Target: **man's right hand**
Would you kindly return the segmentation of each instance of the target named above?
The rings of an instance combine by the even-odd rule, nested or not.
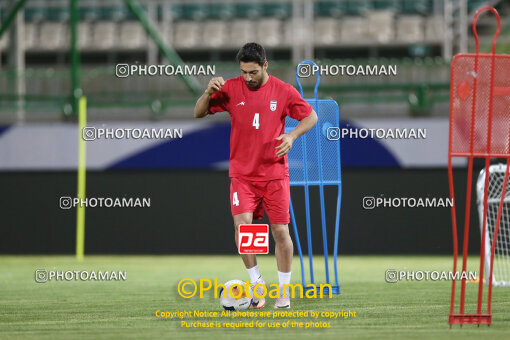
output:
[[[221,77],[215,77],[210,80],[207,88],[200,98],[197,101],[194,111],[194,118],[201,118],[207,116],[209,113],[208,109],[212,94],[213,94],[221,89],[225,83],[224,79]]]
[[[211,79],[205,92],[210,95],[220,90],[225,83],[224,79],[221,77],[215,77]]]

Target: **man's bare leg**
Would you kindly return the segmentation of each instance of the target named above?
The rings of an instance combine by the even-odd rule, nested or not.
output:
[[[282,295],[283,293],[283,286],[286,284],[290,284],[291,272],[291,267],[293,255],[293,243],[289,233],[289,229],[287,224],[271,224],[272,235],[275,241],[275,253],[277,261],[279,284]],[[275,303],[275,308],[290,308],[289,290],[287,289],[286,295],[280,296]]]
[[[293,243],[289,233],[289,229],[287,224],[271,224],[271,228],[273,237],[275,241],[275,255],[276,255],[278,271],[286,273],[291,272],[291,267],[293,255]]]
[[[265,283],[259,271],[255,254],[241,254],[242,259],[244,263],[248,273],[250,277],[250,282],[254,285],[260,284],[265,285]],[[253,213],[245,213],[239,214],[234,216],[235,235],[236,245],[238,248],[239,241],[238,237],[239,231],[239,225],[244,224],[251,224],[253,219]],[[252,307],[256,309],[262,308],[265,304],[265,298],[260,298],[255,295],[254,294],[252,302]],[[257,286],[257,292],[258,296],[263,296],[265,289],[261,286]]]
[[[243,213],[233,216],[235,229],[235,239],[237,249],[239,246],[238,242],[239,242],[238,238],[239,230],[239,225],[244,224],[251,224],[253,219],[253,213],[249,212],[247,213]],[[247,269],[257,266],[257,262],[255,254],[241,254],[242,259]]]

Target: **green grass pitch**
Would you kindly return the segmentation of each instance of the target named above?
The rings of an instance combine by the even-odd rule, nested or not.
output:
[[[420,339],[424,338],[445,339],[510,339],[510,288],[493,288],[493,323],[492,327],[470,325],[449,327],[447,323],[451,282],[417,281],[386,283],[384,278],[386,269],[409,270],[451,270],[452,261],[450,256],[341,256],[338,261],[342,294],[329,299],[293,299],[291,311],[356,311],[356,318],[329,320],[321,317],[317,321],[330,322],[330,328],[316,328],[312,329],[286,328],[191,329],[181,327],[181,320],[159,319],[155,317],[155,311],[222,311],[218,301],[208,292],[204,298],[182,299],[177,292],[177,283],[184,278],[217,278],[221,284],[231,279],[248,279],[239,256],[87,256],[83,262],[77,262],[72,256],[0,256],[0,339],[31,339],[118,338],[230,339],[263,338],[294,339],[308,338],[323,339]],[[45,283],[35,283],[34,276],[35,269],[60,270],[126,270],[128,280],[107,282],[91,281],[53,281]],[[261,272],[268,284],[277,282],[276,266],[274,256],[258,256]],[[476,284],[470,283],[468,288],[467,312],[474,312]],[[231,318],[208,319],[188,318],[187,321],[252,322],[249,318]],[[265,317],[256,319],[265,322],[284,322],[288,320],[306,323],[312,319],[298,318],[278,318],[274,320]],[[299,258],[294,257],[292,283],[300,283]],[[314,261],[317,278],[323,278],[324,260],[318,256]],[[470,258],[468,270],[477,270],[478,258]],[[273,311],[273,302],[270,298],[262,311]]]

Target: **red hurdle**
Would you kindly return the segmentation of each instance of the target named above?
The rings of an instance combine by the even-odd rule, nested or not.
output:
[[[474,18],[472,27],[476,42],[476,54],[458,54],[453,59],[451,67],[449,140],[448,167],[450,198],[454,199],[454,191],[452,165],[452,157],[466,157],[468,161],[468,171],[463,243],[462,272],[466,272],[467,262],[472,180],[473,172],[473,159],[478,158],[485,159],[485,170],[486,168],[482,233],[477,308],[476,313],[469,314],[465,313],[466,278],[461,279],[459,311],[455,313],[456,280],[452,282],[449,324],[492,324],[491,306],[494,254],[510,167],[510,55],[499,55],[495,53],[496,41],[500,31],[500,18],[498,12],[492,7],[486,6],[479,9]],[[488,284],[487,311],[482,313],[484,263],[488,189],[490,158],[505,158],[507,165],[493,238],[490,263],[490,278]],[[497,30],[492,42],[492,53],[480,53],[476,24],[480,14],[486,11],[492,12],[497,20]],[[457,272],[458,244],[457,237],[456,200],[451,208],[454,259],[453,272]]]

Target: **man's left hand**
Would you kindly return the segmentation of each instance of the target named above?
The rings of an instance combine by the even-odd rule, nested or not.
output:
[[[291,135],[287,134],[283,134],[276,138],[276,140],[280,140],[283,142],[278,146],[276,147],[277,151],[277,157],[281,157],[285,155],[291,150],[293,143],[294,139]]]

